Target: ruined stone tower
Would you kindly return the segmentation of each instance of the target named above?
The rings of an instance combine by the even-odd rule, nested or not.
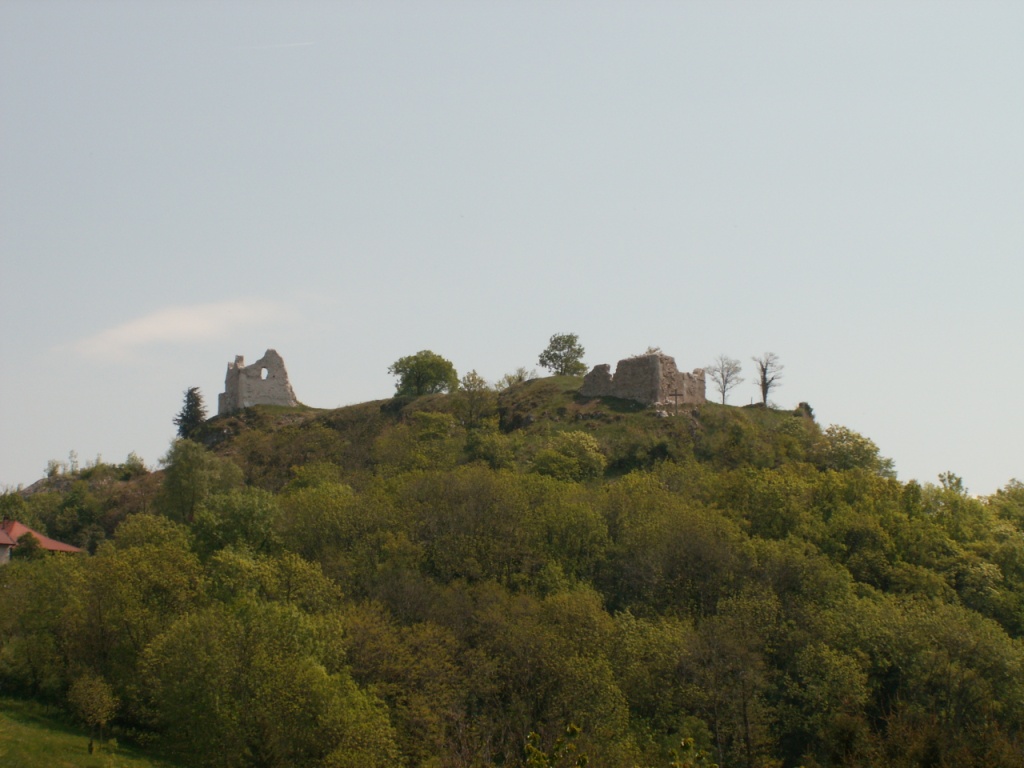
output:
[[[647,405],[697,404],[705,402],[705,375],[703,369],[696,369],[691,373],[680,372],[671,356],[658,352],[619,360],[613,377],[609,364],[596,365],[585,377],[580,394],[586,397],[615,397],[632,400]]]
[[[236,356],[235,361],[228,364],[225,385],[225,392],[219,395],[218,404],[218,415],[225,415],[255,405],[275,405],[296,406],[298,402],[290,384],[284,362],[280,355],[273,349],[268,349],[262,358],[248,366],[244,365],[244,356]]]

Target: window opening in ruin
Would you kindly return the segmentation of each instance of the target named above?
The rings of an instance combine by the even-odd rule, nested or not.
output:
[[[261,370],[261,374],[260,378],[263,380],[267,380],[268,376],[268,372],[269,373],[267,368],[262,368]]]

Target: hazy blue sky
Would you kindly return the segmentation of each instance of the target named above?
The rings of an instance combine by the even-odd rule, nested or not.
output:
[[[212,411],[234,355],[254,361],[270,346],[282,353],[300,401],[324,408],[388,397],[394,388],[386,367],[400,356],[428,348],[492,380],[521,365],[533,368],[551,333],[578,332],[592,366],[660,346],[688,371],[723,353],[744,360],[746,379],[730,400],[741,405],[756,397],[750,356],[774,350],[787,368],[774,400],[782,407],[809,401],[822,425],[841,423],[870,437],[895,461],[900,478],[926,482],[951,469],[976,493],[989,493],[1024,473],[1021,334],[1024,304],[1024,2],[772,2],[60,2],[3,0],[0,4],[0,425],[0,485],[28,484],[41,477],[49,459],[121,460],[134,449],[152,466],[167,449],[185,388],[199,385]]]

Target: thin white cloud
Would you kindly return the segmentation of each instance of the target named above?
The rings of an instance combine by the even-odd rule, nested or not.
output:
[[[159,344],[175,345],[222,339],[241,329],[282,320],[288,313],[281,304],[256,299],[240,299],[214,303],[166,308],[100,332],[75,343],[72,348],[80,356],[91,359],[114,360],[124,359],[140,349]]]

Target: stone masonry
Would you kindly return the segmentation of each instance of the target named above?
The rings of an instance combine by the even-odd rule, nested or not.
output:
[[[613,376],[609,364],[596,365],[585,377],[580,394],[586,397],[614,397],[631,400],[647,405],[672,406],[676,404],[697,404],[705,402],[705,374],[703,369],[696,369],[691,373],[680,372],[671,356],[657,352],[619,360]]]
[[[235,361],[228,364],[225,385],[225,392],[219,395],[218,404],[218,415],[224,415],[255,405],[274,405],[297,406],[298,402],[290,384],[284,362],[280,355],[273,349],[268,349],[262,358],[248,366],[244,365],[244,356],[236,356]]]

